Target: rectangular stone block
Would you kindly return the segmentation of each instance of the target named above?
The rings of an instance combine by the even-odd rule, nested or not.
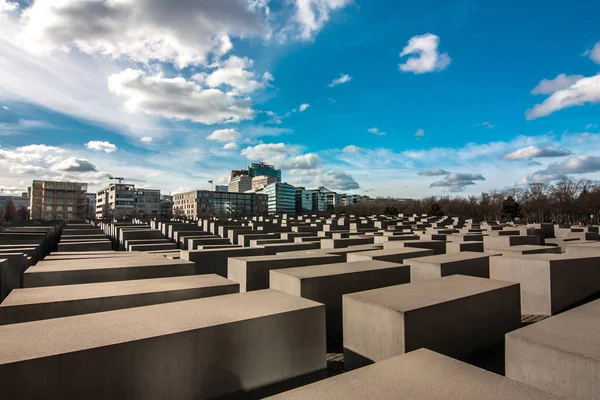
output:
[[[400,400],[505,400],[511,399],[544,400],[562,400],[559,397],[473,366],[426,349],[420,349],[410,353],[396,357],[286,392],[267,398],[275,400],[300,400],[319,399],[362,400],[366,399],[379,400],[395,399]]]
[[[346,294],[389,286],[402,284],[410,282],[410,270],[408,266],[396,263],[370,260],[368,261],[361,261],[274,270],[270,270],[270,288],[319,302],[325,304],[326,308],[327,340],[330,351],[341,351],[343,342],[342,307],[342,296]]]
[[[202,399],[242,392],[320,371],[326,367],[325,312],[323,305],[298,297],[272,290],[213,297],[84,315],[0,326],[0,389],[4,399],[92,399]]]
[[[294,255],[290,256],[284,253],[275,255],[233,258],[228,259],[228,279],[240,283],[240,292],[259,290],[269,288],[270,283],[269,278],[269,271],[277,269],[336,263],[341,261],[340,256],[325,254],[314,254]]]
[[[265,254],[270,255],[297,251],[308,250],[312,250],[319,249],[320,245],[319,243],[307,242],[309,243],[289,243],[267,244],[264,245]]]
[[[0,325],[63,317],[164,303],[214,296],[239,293],[239,284],[217,275],[196,275],[190,276],[110,282],[89,284],[69,285],[62,287],[48,287],[30,288],[14,290],[0,306]]]
[[[233,257],[240,257],[264,255],[266,250],[262,247],[246,248],[224,248],[200,250],[181,250],[181,259],[195,263],[195,274],[216,274],[227,278],[227,272],[228,258]]]
[[[469,241],[463,242],[446,242],[446,253],[471,252],[484,252],[484,247],[483,242]]]
[[[530,235],[520,235],[515,235],[487,236],[486,235],[483,239],[485,249],[491,249],[506,248],[511,246],[524,245],[540,245],[540,236]]]
[[[564,246],[565,252],[567,256],[574,257],[600,257],[600,243],[586,243],[582,244],[571,244]]]
[[[423,347],[459,359],[463,359],[476,352],[502,342],[505,333],[520,327],[521,319],[519,284],[460,275],[453,276],[344,295],[343,302],[344,365],[349,370],[374,362],[378,362]]]
[[[588,400],[600,399],[600,347],[597,342],[600,337],[600,299],[506,334],[506,377],[563,397],[567,399]]]
[[[408,248],[395,248],[397,249],[375,250],[363,252],[356,252],[347,255],[347,261],[350,262],[374,260],[399,263],[403,263],[405,259],[429,256],[433,255],[434,251],[430,249]]]
[[[356,238],[352,238],[338,239],[325,239],[320,242],[321,249],[333,249],[342,248],[359,245],[366,245],[374,243],[374,237],[360,237]]]
[[[387,242],[383,243],[384,249],[409,248],[413,248],[430,249],[434,251],[434,255],[446,254],[446,241],[432,241],[416,240],[414,241],[397,241]]]
[[[177,249],[176,243],[149,243],[147,244],[136,244],[130,246],[130,251],[135,252],[161,251],[166,250],[172,250]]]
[[[496,253],[506,256],[515,256],[533,254],[561,254],[561,248],[558,246],[524,245],[517,245],[504,248],[500,248],[491,250],[489,251]],[[598,254],[600,257],[600,252]]]
[[[446,276],[459,274],[484,278],[490,278],[490,254],[471,252],[459,252],[411,259],[406,262],[411,268],[411,282],[417,282],[422,280],[439,278]]]
[[[523,314],[538,315],[553,315],[600,291],[600,257],[574,257],[564,254],[535,254],[533,255],[492,257],[490,261],[490,278],[495,279],[505,280],[521,283],[521,298]]]
[[[22,253],[0,253],[0,304],[7,297],[12,290],[22,287],[23,283],[23,274],[27,267],[27,257]]]
[[[38,287],[117,281],[191,275],[195,275],[195,264],[190,262],[179,260],[171,260],[163,257],[149,256],[129,257],[104,260],[103,259],[77,260],[41,262],[27,270],[24,275],[24,287]]]
[[[107,251],[112,249],[112,243],[108,240],[103,240],[101,241],[95,241],[73,242],[59,242],[57,248],[58,252],[88,251]]]

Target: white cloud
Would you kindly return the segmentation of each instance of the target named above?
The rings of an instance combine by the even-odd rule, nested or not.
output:
[[[585,129],[590,129],[597,128],[598,126],[597,124],[589,123],[591,124],[587,124],[585,127]]]
[[[216,130],[211,133],[207,138],[207,139],[212,141],[229,142],[235,141],[241,138],[241,134],[233,129],[219,129],[221,130]]]
[[[341,74],[339,78],[334,79],[328,86],[330,87],[334,87],[338,85],[346,83],[352,80],[352,77],[347,74]]]
[[[88,160],[71,157],[60,162],[56,164],[52,165],[51,170],[57,172],[85,173],[88,172],[98,172],[98,167]]]
[[[598,64],[600,64],[600,42],[597,42],[592,49],[588,50],[583,54],[590,57],[589,58],[593,61]]]
[[[511,161],[518,160],[530,159],[535,158],[544,158],[561,157],[570,155],[573,153],[567,149],[563,149],[541,148],[537,146],[533,145],[523,148],[521,148],[513,152],[503,155],[502,159]]]
[[[474,126],[477,127],[485,127],[489,129],[493,129],[498,126],[487,121],[483,121],[485,122],[475,124]]]
[[[238,148],[239,147],[237,143],[235,142],[228,142],[230,143],[226,143],[223,147],[224,150],[233,150]]]
[[[551,94],[543,103],[535,105],[532,109],[527,110],[526,115],[527,119],[531,120],[549,115],[556,111],[575,106],[580,106],[587,103],[596,103],[600,102],[600,74],[594,76],[582,78],[564,89],[558,90]]]
[[[484,181],[485,179],[482,174],[466,173],[451,173],[442,180],[431,183],[430,186],[432,188],[438,188],[436,187],[445,188],[451,192],[461,192],[468,186],[476,185],[475,181]]]
[[[528,177],[519,179],[516,184],[519,185],[524,185],[541,182],[548,182],[563,179],[568,175],[577,174],[583,174],[600,172],[600,156],[592,156],[582,155],[572,157],[562,162],[549,165],[545,170],[538,171]]]
[[[117,151],[117,146],[109,142],[105,141],[91,141],[86,144],[86,148],[91,150],[102,151],[106,153],[111,153]]]
[[[33,165],[15,165],[8,168],[11,173],[19,174],[17,175],[26,174],[34,174],[46,170],[42,167]]]
[[[351,175],[344,172],[336,171],[329,171],[324,174],[320,174],[317,180],[317,186],[324,186],[329,189],[334,190],[346,191],[351,190],[355,190],[360,189],[360,185]]]
[[[242,93],[250,93],[254,91],[265,87],[268,81],[274,79],[272,75],[267,72],[262,80],[257,77],[255,73],[249,70],[253,65],[253,61],[247,58],[242,58],[232,55],[220,66],[208,75],[204,74],[198,74],[194,76],[194,79],[201,82],[206,82],[210,87],[215,88],[222,86],[228,86]]]
[[[425,133],[423,129],[418,129],[414,135],[414,136],[418,138],[426,136],[425,135]]]
[[[18,9],[18,4],[16,1],[0,0],[0,13],[7,12],[5,13],[11,12],[17,9]]]
[[[151,143],[153,142],[153,138],[148,136],[144,137],[143,136],[140,140],[141,142],[146,143]]]
[[[307,110],[310,106],[310,104],[306,103],[302,104],[301,104],[299,108],[299,112],[303,112]]]
[[[2,106],[2,109],[7,110],[9,110],[9,107],[5,106]]]
[[[168,78],[158,75],[148,75],[140,70],[128,69],[120,73],[114,74],[109,78],[109,90],[113,93],[126,99],[125,108],[130,113],[140,112],[177,120],[187,120],[207,124],[238,122],[242,120],[252,119],[254,115],[249,98],[240,97],[233,93],[227,93],[217,89],[204,89],[199,85],[182,77]]]
[[[76,48],[85,53],[116,58],[126,58],[134,61],[147,63],[153,60],[174,63],[181,68],[205,63],[209,53],[221,55],[232,49],[230,36],[245,36],[265,33],[265,24],[260,14],[250,7],[245,0],[196,1],[184,0],[172,0],[168,2],[139,0],[117,1],[102,0],[96,1],[65,0],[57,1],[46,1],[38,0],[23,12],[22,20],[25,26],[22,39],[32,49],[40,52]]]
[[[348,145],[342,149],[342,152],[347,153],[359,153],[363,151],[363,149],[357,146],[353,145]]]
[[[373,127],[373,128],[368,129],[368,133],[369,132],[373,134],[382,136],[387,134],[387,132],[384,132],[380,131],[377,127]]]
[[[423,35],[412,37],[399,55],[402,57],[413,55],[417,56],[408,58],[404,64],[399,64],[400,71],[411,72],[418,74],[437,71],[441,71],[447,68],[451,60],[447,53],[439,54],[438,49],[439,41],[439,37],[430,33]]]
[[[264,160],[280,155],[285,155],[293,153],[293,150],[291,149],[283,143],[276,143],[266,144],[262,143],[255,146],[248,147],[242,150],[240,154],[252,161],[259,161]]]
[[[556,78],[549,80],[544,78],[531,92],[532,95],[544,94],[548,95],[557,91],[566,89],[584,77],[583,75],[572,75],[568,76],[564,74],[559,74]]]
[[[331,12],[344,7],[350,3],[350,0],[295,0],[295,6],[296,10],[293,18],[293,22],[300,26],[300,38],[306,40],[313,38],[315,34],[319,32],[329,20]]]
[[[425,176],[439,176],[448,175],[451,173],[447,171],[439,168],[432,168],[434,169],[423,170],[418,173],[418,175]]]

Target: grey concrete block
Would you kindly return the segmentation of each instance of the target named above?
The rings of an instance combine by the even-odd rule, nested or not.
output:
[[[413,258],[429,256],[433,255],[434,251],[430,249],[408,248],[395,248],[397,249],[375,250],[363,252],[355,252],[347,255],[347,261],[350,262],[374,260],[401,263],[408,259]]]
[[[62,242],[58,243],[58,252],[63,252],[86,251],[108,251],[112,249],[112,243],[108,240],[104,240],[100,241],[95,241],[73,242]]]
[[[492,249],[488,250],[505,256],[515,256],[533,254],[561,254],[561,248],[558,246],[524,245],[517,245],[504,248]],[[600,257],[600,252],[598,254]]]
[[[319,399],[342,400],[386,400],[390,399],[403,400],[479,400],[485,399],[494,400],[522,399],[533,400],[562,400],[559,397],[442,355],[426,349],[421,349],[403,355],[286,392],[267,398],[275,400],[308,400]]]
[[[483,242],[471,241],[467,241],[463,242],[446,242],[446,253],[470,252],[484,252],[484,247]]]
[[[189,276],[112,282],[61,286],[62,287],[46,287],[30,288],[14,290],[0,306],[0,325],[63,317],[164,303],[237,293],[239,292],[239,284],[217,275],[195,275]]]
[[[228,279],[240,283],[240,292],[259,290],[269,288],[269,271],[277,269],[336,263],[342,261],[338,255],[318,254],[288,255],[284,253],[276,255],[230,258],[228,261]]]
[[[155,278],[191,275],[195,274],[195,264],[187,261],[167,259],[163,257],[149,256],[127,257],[106,260],[100,259],[76,260],[41,262],[27,270],[24,275],[24,287],[36,287],[78,284]]]
[[[405,262],[411,266],[411,282],[416,282],[428,279],[433,279],[458,274],[484,278],[490,278],[490,254],[471,252],[460,252],[431,256],[427,257],[413,258]]]
[[[504,334],[521,326],[519,284],[460,275],[452,276],[344,295],[343,306],[344,362],[346,369],[353,369],[372,362],[377,362],[424,347],[452,357],[462,359],[503,341]]]
[[[374,244],[374,237],[351,237],[353,238],[337,239],[325,239],[320,242],[321,249],[333,249],[342,248],[359,245],[363,245]]]
[[[27,267],[27,259],[24,253],[0,253],[0,303],[15,289],[21,288],[23,284],[23,274]]]
[[[524,245],[540,245],[540,236],[530,235],[502,235],[500,236],[485,236],[483,239],[485,249],[491,249],[506,248],[511,246]]]
[[[384,249],[407,248],[405,247],[415,248],[430,249],[434,251],[434,255],[446,254],[446,241],[431,241],[417,240],[415,241],[399,241],[387,242],[383,243]]]
[[[228,258],[233,257],[240,257],[264,255],[266,250],[262,247],[246,248],[224,248],[201,250],[193,250],[181,251],[181,259],[195,263],[195,274],[216,274],[227,278],[227,272]]]
[[[535,254],[510,257],[490,257],[490,278],[521,283],[521,298],[523,314],[540,315],[553,315],[600,291],[600,257],[574,257],[564,254]]]
[[[273,270],[270,271],[270,288],[326,304],[327,337],[328,345],[332,351],[341,351],[343,342],[342,307],[342,295],[351,293],[406,283],[410,282],[410,270],[408,266],[395,263],[369,260],[363,261]]]
[[[600,299],[512,332],[506,334],[506,377],[569,399],[586,400],[595,400],[600,398],[600,347],[597,342],[600,337]]]
[[[325,312],[323,305],[273,290],[221,296],[62,318],[0,326],[0,389],[5,399],[129,399],[134,400],[171,399],[203,399],[245,391],[323,370],[326,366],[325,339]]]

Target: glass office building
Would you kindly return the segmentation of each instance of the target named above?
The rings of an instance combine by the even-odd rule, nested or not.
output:
[[[278,182],[270,184],[263,189],[262,189],[261,193],[268,195],[268,214],[274,214],[288,213],[292,214],[296,213],[296,188],[290,184]]]
[[[273,165],[269,165],[264,163],[252,163],[248,168],[248,175],[252,178],[260,176],[264,176],[273,177],[277,178],[277,182],[281,182],[281,170],[277,170]]]

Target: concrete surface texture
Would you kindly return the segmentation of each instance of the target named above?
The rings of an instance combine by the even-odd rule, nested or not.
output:
[[[114,258],[108,263],[100,259],[90,259],[83,262],[77,260],[41,262],[25,271],[24,278],[24,287],[35,287],[104,282],[124,280],[155,278],[172,276],[193,275],[195,271],[195,264],[182,260],[171,260],[163,257],[149,256],[142,256],[138,258],[130,257]]]
[[[241,292],[257,290],[269,288],[269,272],[276,269],[289,268],[313,265],[318,265],[336,263],[341,261],[340,257],[336,255],[324,254],[308,254],[297,256],[290,256],[284,253],[273,256],[262,256],[231,258],[228,261],[228,279],[239,283]]]
[[[124,281],[101,283],[20,289],[14,290],[0,306],[0,325],[86,314],[128,308],[221,295],[239,293],[239,284],[217,275],[198,275],[190,276]]]
[[[408,266],[395,263],[369,260],[347,263],[338,263],[305,267],[270,270],[270,288],[319,302],[326,306],[327,339],[329,348],[333,351],[341,351],[343,340],[342,309],[342,296],[346,294],[410,282],[410,270]]]
[[[462,252],[458,253],[452,253],[425,257],[411,258],[405,262],[411,266],[411,282],[417,282],[422,280],[438,278],[457,274],[473,276],[485,278],[489,278],[489,262],[490,256],[489,254],[473,252]]]
[[[115,399],[208,398],[248,390],[325,369],[325,319],[324,306],[311,301],[272,290],[222,296],[63,318],[0,326],[0,386],[4,398],[35,399]]]
[[[600,299],[529,326],[511,332],[506,335],[506,376],[511,379],[571,399],[591,400],[600,398],[600,347],[598,343],[600,336]]]
[[[390,399],[405,400],[479,400],[483,399],[498,400],[518,399],[537,400],[558,400],[562,398],[472,366],[426,349],[421,349],[416,351],[384,361],[268,398],[273,400],[356,399],[386,400]]]
[[[354,253],[347,255],[347,262],[375,260],[380,261],[397,262],[402,263],[406,259],[433,255],[434,251],[430,249],[408,248],[395,248],[397,249],[377,250]]]
[[[573,257],[566,254],[531,254],[533,255],[490,257],[490,278],[521,283],[521,301],[523,314],[546,315],[553,315],[600,291],[600,256],[594,257]]]
[[[520,327],[519,284],[460,275],[453,276],[343,295],[343,327],[345,367],[351,369],[386,359],[423,347],[457,358],[464,358],[479,350],[483,350],[502,341],[505,333]]]

